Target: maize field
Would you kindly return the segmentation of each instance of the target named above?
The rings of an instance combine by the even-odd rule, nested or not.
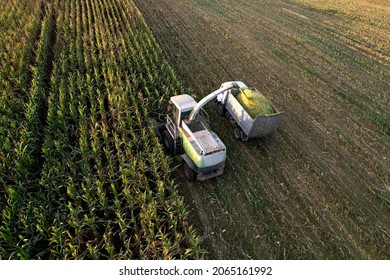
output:
[[[166,103],[170,96],[184,91],[132,0],[81,0],[29,1],[1,0],[0,17],[0,51],[1,55],[0,98],[0,259],[197,259],[203,256],[199,237],[188,221],[188,211],[171,175],[171,160],[164,152],[149,121],[155,113],[166,109]]]
[[[213,0],[40,0],[32,1],[0,0],[0,259],[347,259],[390,259],[390,70],[390,8],[387,0]],[[204,182],[190,182],[185,179],[176,160],[168,156],[155,133],[153,122],[167,112],[169,97],[179,94],[190,94],[198,101],[225,82],[236,80],[256,88],[280,111],[284,112],[282,125],[273,136],[241,143],[235,139],[230,124],[218,115],[215,104],[204,106],[209,114],[210,127],[226,145],[227,156],[223,175]],[[251,100],[241,101],[259,110]]]

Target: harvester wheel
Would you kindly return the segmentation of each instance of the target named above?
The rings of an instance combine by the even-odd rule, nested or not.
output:
[[[224,116],[225,114],[225,106],[220,102],[218,102],[217,105],[217,111],[220,116]]]
[[[187,179],[191,181],[195,180],[196,175],[195,173],[189,166],[185,161],[183,164],[183,168],[184,174]]]
[[[234,135],[236,139],[241,141],[242,139],[242,131],[240,127],[239,126],[235,126],[233,130],[234,130]]]
[[[173,155],[174,151],[174,144],[173,139],[170,134],[167,130],[164,130],[162,133],[163,140],[164,146],[167,152],[171,155]]]
[[[157,123],[155,127],[155,131],[158,138],[161,143],[163,143],[163,140],[162,131],[165,130],[165,124],[163,123]]]

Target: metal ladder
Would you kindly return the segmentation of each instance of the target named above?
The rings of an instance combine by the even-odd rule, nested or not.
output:
[[[173,139],[174,143],[174,155],[180,155],[182,151],[182,141],[180,137],[179,132],[174,122],[170,116],[168,114],[167,116],[167,129],[170,133]]]

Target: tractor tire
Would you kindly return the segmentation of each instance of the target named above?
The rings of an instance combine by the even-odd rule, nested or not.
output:
[[[220,102],[218,102],[217,105],[217,111],[220,116],[225,116],[225,106]]]
[[[173,139],[168,131],[169,130],[163,130],[162,135],[164,146],[169,155],[173,155],[174,153],[174,143]]]
[[[235,126],[233,129],[234,135],[237,140],[241,141],[242,139],[242,131],[240,127],[239,126]]]
[[[194,181],[196,177],[196,174],[194,170],[193,171],[185,161],[183,164],[183,172],[186,178],[190,181]]]

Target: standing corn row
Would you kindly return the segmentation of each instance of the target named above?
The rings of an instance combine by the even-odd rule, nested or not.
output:
[[[6,186],[13,183],[15,173],[13,160],[15,157],[15,146],[20,137],[19,130],[24,121],[24,108],[27,98],[31,81],[31,73],[30,68],[34,63],[34,50],[36,41],[39,37],[42,17],[40,1],[33,2],[26,4],[21,4],[20,1],[7,1],[0,9],[0,27],[1,25],[0,37],[0,128],[0,209],[2,209],[2,202],[6,193]],[[15,24],[19,28],[14,28]]]
[[[36,52],[36,63],[32,71],[32,78],[28,101],[25,108],[25,113],[22,124],[19,126],[20,137],[19,141],[15,141],[12,170],[13,180],[8,181],[5,189],[7,196],[7,204],[2,208],[3,223],[0,232],[3,237],[4,246],[9,248],[12,257],[13,254],[20,258],[28,258],[31,256],[39,256],[42,254],[41,247],[45,247],[46,242],[41,234],[45,221],[39,210],[39,199],[36,198],[41,196],[39,182],[39,178],[40,168],[44,159],[41,156],[42,139],[46,120],[46,101],[49,90],[48,86],[51,73],[51,45],[54,41],[53,36],[54,17],[53,19],[49,5],[42,9],[43,15],[42,27],[39,41]],[[7,256],[6,252],[3,256]]]

